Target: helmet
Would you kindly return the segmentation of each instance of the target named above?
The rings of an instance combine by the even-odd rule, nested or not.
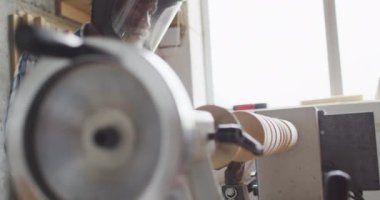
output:
[[[184,0],[92,0],[92,22],[95,27],[102,35],[114,37],[121,39],[125,41],[137,44],[151,50],[155,50],[159,43],[179,9]]]

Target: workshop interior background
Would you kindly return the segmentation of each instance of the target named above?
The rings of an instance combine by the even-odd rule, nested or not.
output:
[[[311,35],[302,39],[320,44],[322,59],[317,58],[322,64],[317,67],[312,67],[320,63],[310,61],[308,57],[292,52],[292,49],[285,49],[295,55],[293,60],[281,48],[277,49],[279,55],[273,55],[274,46],[268,46],[268,42],[280,43],[270,37],[281,35],[274,31],[267,37],[256,37],[257,41],[253,40],[255,45],[248,45],[243,41],[246,46],[254,46],[258,51],[262,51],[259,41],[261,41],[268,53],[269,57],[261,56],[265,62],[271,60],[286,63],[279,59],[270,59],[283,56],[292,61],[289,65],[300,65],[306,75],[301,76],[297,73],[292,73],[296,76],[309,80],[302,84],[297,78],[292,79],[293,85],[287,86],[281,78],[288,80],[291,79],[279,72],[274,73],[265,71],[258,73],[247,73],[237,70],[238,66],[248,68],[256,64],[262,68],[271,69],[270,67],[265,67],[254,58],[252,51],[232,50],[225,47],[225,34],[218,40],[214,38],[217,50],[225,54],[221,54],[228,62],[221,60],[215,64],[224,64],[228,67],[219,67],[220,71],[213,71],[223,75],[215,78],[215,82],[224,84],[215,84],[215,96],[210,90],[213,84],[207,83],[207,70],[204,66],[212,62],[204,58],[212,57],[207,53],[210,47],[204,46],[205,35],[203,29],[208,24],[202,18],[200,6],[204,0],[192,0],[185,3],[182,11],[173,23],[174,28],[168,32],[177,36],[172,40],[164,40],[157,53],[167,61],[181,79],[195,107],[215,102],[208,100],[214,98],[216,103],[223,102],[227,105],[239,97],[238,93],[245,87],[254,92],[244,92],[241,96],[249,94],[257,98],[258,94],[273,95],[272,99],[283,102],[287,100],[285,96],[295,96],[299,94],[303,98],[298,100],[318,99],[326,96],[305,96],[306,93],[313,95],[317,94],[316,88],[325,88],[325,93],[329,93],[327,48],[325,46],[325,36],[324,31],[322,2],[313,1],[319,9],[318,26],[313,27],[318,30],[323,40],[319,42]],[[89,4],[90,0],[0,0],[0,117],[0,200],[9,199],[9,192],[8,173],[4,145],[5,140],[3,123],[9,95],[10,83],[19,54],[15,48],[12,34],[17,23],[30,23],[63,32],[77,30],[80,25],[88,20]],[[299,21],[312,25],[307,19],[297,17],[295,28],[289,28],[289,35],[298,36],[291,31],[297,30],[301,34],[303,29],[297,26]],[[215,32],[229,34],[225,29],[225,23],[215,23],[211,26]],[[314,55],[311,50],[318,49],[305,42],[301,42],[308,48],[297,48],[307,55]],[[374,88],[380,89],[377,84],[378,79],[373,79],[374,84],[369,93],[379,100],[380,96]],[[316,76],[313,71],[323,71],[326,82],[313,81]],[[267,20],[261,25],[268,28],[269,18],[264,15],[256,18],[256,25],[261,24],[262,20]],[[373,51],[373,57],[378,58],[379,40],[370,42],[375,47]],[[244,82],[248,80],[260,80],[258,76],[264,77],[265,82],[255,84]],[[296,71],[278,64],[274,70],[284,71]],[[237,5],[241,10],[248,11],[243,13],[253,12],[251,7],[241,8]],[[310,65],[301,65],[300,57],[304,58]],[[246,57],[250,59],[250,63],[240,58],[245,51]],[[241,23],[243,28],[246,22],[242,17],[237,23]],[[239,79],[239,81],[230,80],[225,82],[225,77]],[[286,92],[276,92],[279,88],[284,91],[294,91],[294,93]],[[309,12],[294,6],[299,12]],[[278,18],[273,17],[273,24],[278,23]],[[293,40],[283,37],[293,46]],[[297,86],[305,88],[305,91],[297,90]],[[356,73],[355,80],[363,79]],[[262,11],[269,15],[276,15],[271,12]],[[361,71],[367,71],[363,69],[364,64],[359,67]],[[228,7],[231,1],[224,1]],[[287,15],[288,9],[281,10]],[[237,34],[241,34],[241,29],[237,29]],[[232,55],[238,53],[239,59]],[[373,199],[379,194],[374,192]],[[215,0],[214,5],[222,1]],[[271,76],[262,76],[266,72]],[[358,81],[349,81],[358,85]],[[220,14],[225,15],[222,8]],[[377,77],[379,73],[371,73]],[[306,85],[312,81],[314,85]],[[376,121],[376,129],[380,124]],[[304,4],[312,5],[311,1]],[[370,33],[376,35],[376,30]],[[239,76],[232,75],[231,71]],[[277,30],[275,25],[272,30]],[[240,66],[236,64],[238,59]],[[254,25],[254,22],[247,20]],[[310,32],[315,32],[313,28]],[[254,87],[259,87],[255,91]],[[224,97],[228,93],[228,98]],[[267,30],[261,27],[263,31]],[[311,104],[316,102],[307,102]],[[225,73],[221,73],[224,69]]]

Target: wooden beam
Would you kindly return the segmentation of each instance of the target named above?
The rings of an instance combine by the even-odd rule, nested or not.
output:
[[[39,16],[38,16],[34,18],[33,23],[35,26],[42,27],[46,27],[47,25],[46,21],[43,17]]]
[[[21,22],[22,24],[33,25],[34,21],[34,16],[31,15],[31,14],[25,13],[27,14],[22,15],[22,22]]]
[[[9,16],[9,46],[10,54],[9,52],[10,62],[10,75],[12,80],[14,75],[14,74],[16,67],[17,66],[20,54],[19,51],[16,46],[14,34],[17,27],[21,22],[21,18],[17,15],[14,14],[10,15]]]
[[[82,7],[74,5],[75,4],[70,1],[68,1],[58,0],[57,5],[57,14],[64,17],[74,21],[82,24],[88,22],[90,19],[90,13],[86,12]]]

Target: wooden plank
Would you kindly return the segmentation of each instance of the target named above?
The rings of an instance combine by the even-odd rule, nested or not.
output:
[[[14,75],[14,74],[16,67],[17,66],[20,54],[16,46],[15,39],[15,32],[17,27],[21,21],[21,19],[18,15],[12,14],[13,15],[9,15],[9,45],[10,51],[9,55],[10,59],[10,75],[12,80]]]
[[[33,20],[33,24],[38,27],[45,28],[46,28],[47,23],[46,22],[46,21],[43,17],[39,16],[35,17]]]
[[[83,12],[90,13],[90,8],[91,0],[57,0],[63,2],[64,2],[71,5],[76,8],[83,11]]]
[[[21,20],[22,18],[22,22],[21,23],[29,25],[33,25],[34,21],[34,17],[31,15],[27,13],[23,15],[22,14]]]
[[[310,105],[327,104],[335,103],[352,102],[356,102],[364,100],[362,95],[352,95],[346,96],[342,95],[340,96],[335,96],[328,98],[318,99],[301,101],[301,105]]]
[[[90,9],[84,10],[84,6],[75,6],[78,4],[76,4],[71,1],[64,1],[60,0],[57,5],[58,5],[57,10],[57,14],[64,17],[82,24],[88,22],[90,19],[90,13],[86,11],[88,11]]]

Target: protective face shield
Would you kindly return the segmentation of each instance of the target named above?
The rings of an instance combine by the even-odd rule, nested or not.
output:
[[[99,0],[93,0],[93,16],[92,21],[103,34],[117,37],[123,40],[140,46],[144,46],[150,50],[155,50],[161,40],[184,0],[115,0],[111,1]],[[100,20],[102,23],[98,24]]]

